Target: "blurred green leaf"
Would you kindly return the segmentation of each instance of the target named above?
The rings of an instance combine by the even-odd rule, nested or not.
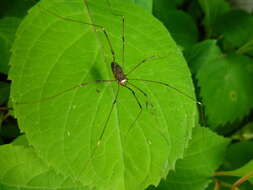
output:
[[[28,9],[34,5],[36,3],[33,3],[39,0],[1,0],[0,13],[0,17],[24,17],[27,13]]]
[[[240,120],[248,114],[250,110],[253,106],[253,100],[252,102],[253,92],[252,84],[253,78],[253,60],[245,56],[241,56],[232,54],[228,54],[230,55],[221,56],[208,62],[208,64],[204,64],[200,69],[197,75],[198,83],[200,87],[200,94],[203,99],[203,102],[205,106],[205,110],[207,117],[209,123],[212,128],[216,128],[217,126],[222,125],[233,122],[236,120]]]
[[[153,4],[153,0],[123,0],[126,1],[133,2],[134,3],[141,6],[145,9],[151,13],[152,13]]]
[[[118,100],[110,118],[105,133],[102,132],[115,96],[118,86],[115,82],[111,84],[92,84],[78,88],[45,101],[39,100],[62,92],[67,89],[85,82],[101,79],[113,79],[111,68],[112,55],[103,32],[88,25],[67,21],[46,12],[40,6],[35,6],[19,27],[13,49],[14,53],[11,59],[10,77],[12,81],[11,92],[15,113],[22,131],[24,131],[29,142],[36,150],[44,161],[66,176],[70,175],[83,183],[98,189],[142,189],[151,184],[157,184],[174,166],[177,159],[181,158],[191,136],[191,132],[197,120],[197,111],[195,102],[173,90],[160,85],[142,82],[131,81],[147,93],[153,107],[146,109],[145,104],[147,100],[137,89],[136,94],[143,106],[142,113],[130,131],[131,124],[135,121],[140,109],[131,91],[121,86]],[[177,46],[161,23],[146,11],[132,4],[116,0],[109,0],[112,6],[108,6],[108,1],[97,0],[89,1],[89,14],[85,8],[82,0],[63,0],[59,1],[43,0],[39,4],[60,15],[86,22],[93,22],[106,28],[111,43],[116,53],[116,62],[121,63],[122,57],[122,19],[114,14],[125,15],[125,22],[126,46],[124,70],[128,71],[145,58],[152,56],[159,56],[163,58],[148,61],[131,74],[128,79],[139,78],[167,82],[194,98],[194,91],[189,70],[185,61]]]
[[[190,0],[189,2],[189,6],[187,7],[187,11],[194,19],[197,23],[199,26],[199,20],[201,20],[203,15],[201,8],[199,4],[198,0]]]
[[[195,23],[192,17],[188,14],[187,13],[180,10],[168,10],[167,13],[167,15],[165,19],[161,20],[167,28],[172,36],[179,46],[183,47],[183,49],[188,48],[195,44],[197,42],[198,38],[198,31]]]
[[[174,0],[170,1],[164,0],[156,0],[158,1],[154,1],[153,9],[153,13],[167,28],[172,36],[179,46],[183,49],[191,46],[197,41],[198,37],[198,31],[195,23],[192,16],[183,11],[175,9],[184,2],[181,0]]]
[[[10,88],[10,84],[6,83],[0,81],[0,105],[4,104],[9,98]]]
[[[214,26],[215,22],[221,18],[219,17],[229,10],[229,5],[227,1],[223,0],[198,0],[199,3],[201,8],[204,13],[205,17],[204,18],[204,24],[206,31],[206,36],[209,37],[212,35],[214,28],[215,30]]]
[[[215,170],[219,167],[223,160],[225,155],[225,151],[228,144],[229,140],[217,135],[208,129],[202,127],[198,127],[193,129],[193,136],[190,142],[183,159],[178,161],[177,162],[175,171],[170,172],[165,181],[163,180],[157,188],[153,188],[151,189],[164,190],[203,190],[210,182],[213,174]]]
[[[196,74],[203,64],[208,64],[208,62],[219,57],[222,53],[220,49],[216,43],[218,42],[215,40],[204,40],[194,45],[193,47],[189,48],[184,51],[184,55],[192,72]]]
[[[153,12],[154,16],[158,18],[162,22],[166,20],[168,15],[168,11],[172,10],[176,10],[177,9],[177,5],[181,5],[179,4],[183,1],[179,0],[169,0],[171,1],[165,0],[154,0],[153,3]]]
[[[33,148],[15,145],[2,145],[0,148],[0,184],[1,190],[26,190],[30,189],[43,190],[45,189],[50,190],[88,190],[88,188],[84,188],[79,187],[75,184],[71,178],[67,178],[60,174],[55,172],[52,168],[50,168],[37,157]]]
[[[232,184],[236,182],[238,179],[238,177],[228,176],[224,176],[226,177],[219,177],[218,179],[220,183],[220,189],[215,189],[214,185],[214,181],[211,183],[209,185],[205,190],[231,190],[231,188]],[[253,189],[253,185],[250,182],[246,181],[244,183],[240,184],[239,189],[240,190],[251,190]],[[222,184],[223,182],[223,186]]]
[[[218,176],[222,175],[223,176],[231,176],[244,177],[249,178],[249,180],[252,184],[253,182],[253,160],[250,161],[243,166],[237,169],[230,171],[225,171],[217,172],[216,176],[217,175]]]
[[[235,134],[231,137],[234,139],[239,140],[248,140],[253,139],[253,122],[249,123],[247,125],[243,126],[241,130],[240,130]]]
[[[217,22],[215,26],[215,30],[223,37],[223,45],[226,50],[232,50],[236,48],[244,48],[238,51],[241,53],[241,54],[253,49],[253,16],[246,12],[241,10],[231,10],[223,15]],[[245,45],[248,44],[246,49]]]
[[[10,55],[11,54],[10,51],[12,44],[14,40],[16,30],[21,20],[21,19],[14,17],[5,17],[7,18],[0,19],[0,72],[6,73],[7,74],[9,68],[8,64]]]
[[[253,54],[253,40],[251,40],[247,42],[237,50],[237,53],[240,54],[246,54],[251,56],[252,58]]]
[[[229,146],[227,150],[226,157],[223,167],[224,170],[233,170],[242,166],[248,162],[253,158],[253,151],[252,146],[253,148],[253,142],[251,141],[243,141],[235,143],[234,143]]]

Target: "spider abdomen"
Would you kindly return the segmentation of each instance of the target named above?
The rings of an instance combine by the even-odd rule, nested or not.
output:
[[[125,85],[127,81],[127,79],[126,75],[125,75],[123,70],[121,66],[115,62],[112,62],[111,64],[111,68],[114,76],[117,81],[118,81],[119,85]]]

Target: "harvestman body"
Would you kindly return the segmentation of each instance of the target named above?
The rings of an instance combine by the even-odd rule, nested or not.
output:
[[[119,85],[124,86],[125,86],[128,80],[126,75],[125,75],[121,66],[115,62],[112,62],[111,64],[111,68],[114,76],[116,80],[117,80]]]

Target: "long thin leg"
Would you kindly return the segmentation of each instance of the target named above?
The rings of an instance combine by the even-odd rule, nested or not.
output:
[[[202,105],[202,103],[198,101],[194,100],[196,99],[192,97],[185,93],[180,90],[179,90],[175,87],[167,83],[163,82],[150,80],[142,79],[127,79],[129,80],[136,81],[140,81],[152,83],[159,84],[170,88],[176,91],[182,95],[183,95],[188,98],[195,102],[196,103],[200,105]]]
[[[117,80],[94,80],[96,81],[92,81],[84,83],[79,84],[60,92],[54,95],[43,98],[42,99],[32,100],[21,102],[14,102],[14,104],[27,104],[38,103],[49,100],[53,98],[57,97],[63,94],[73,90],[77,88],[86,86],[90,84],[103,83],[111,82],[115,82]]]
[[[146,93],[141,89],[137,86],[133,84],[128,81],[128,84],[134,87],[135,88],[144,95],[147,99],[146,104],[146,108],[148,108],[149,103],[152,107],[152,103],[148,102],[148,97],[147,93]]]
[[[100,135],[96,146],[92,151],[90,159],[89,159],[87,164],[84,165],[87,167],[89,162],[92,160],[95,155],[95,153],[99,145],[100,145],[105,132],[109,121],[114,108],[118,98],[119,92],[119,86],[120,88],[119,84],[118,86],[115,98],[114,99],[110,110],[106,120],[104,126]],[[134,91],[130,88],[126,86],[122,86],[130,90],[134,96],[141,110],[142,110],[142,106],[141,106],[140,102],[136,96]],[[140,111],[137,117],[134,122],[131,126],[133,125],[138,118],[140,114],[141,111]]]
[[[112,12],[112,14],[116,16],[120,16],[122,19],[122,67],[124,70],[125,56],[125,19],[124,15],[113,14]]]
[[[85,22],[77,20],[67,17],[59,15],[56,13],[46,8],[38,3],[37,6],[41,8],[41,9],[49,14],[50,14],[58,18],[68,21],[74,22],[76,23],[89,25],[99,29],[103,32],[109,45],[113,60],[115,63],[116,58],[115,57],[115,52],[112,46],[112,44],[109,38],[108,32],[106,30],[103,26],[97,24]],[[87,7],[87,2],[84,0],[83,0],[85,5],[86,5],[88,11],[89,13],[88,5]],[[32,0],[33,1],[37,3],[36,1]]]
[[[124,69],[125,57],[125,19],[123,15],[122,16],[122,65]]]
[[[82,171],[85,171],[88,167],[90,163],[95,156],[95,154],[97,150],[97,149],[101,143],[103,137],[105,132],[112,113],[118,98],[119,92],[119,85],[118,85],[115,98],[114,99],[108,115],[107,117],[101,133],[97,142],[97,146],[96,144],[93,150],[92,149],[91,155],[87,162],[82,169],[80,174],[77,179],[79,180],[80,177],[82,173]]]
[[[105,36],[110,47],[111,53],[113,58],[113,62],[117,61],[116,60],[115,52],[112,46],[112,44],[109,38],[108,32],[106,31],[104,27],[99,25],[95,24],[92,22],[91,25],[96,28],[96,27],[101,29],[103,32]],[[87,1],[85,0],[83,0],[83,2],[86,7],[91,21],[92,21],[92,18],[90,12]]]
[[[107,127],[107,125],[109,121],[111,115],[117,101],[119,92],[119,84],[118,86],[115,98],[114,98],[110,111],[108,115],[104,126],[98,141],[98,145],[101,143],[103,136]]]
[[[122,86],[124,87],[131,91],[139,106],[140,110],[138,114],[137,115],[137,116],[131,125],[128,130],[128,134],[132,128],[140,116],[142,112],[142,106],[134,91],[129,87],[127,86]]]
[[[126,84],[129,84],[138,90],[146,97],[148,97],[147,93],[146,93],[141,89],[135,85],[129,82]]]
[[[144,63],[150,60],[160,58],[158,59],[163,58],[165,58],[167,56],[163,57],[155,56],[152,56],[148,57],[144,59],[133,67],[130,71],[127,72],[126,76],[127,76],[133,72],[134,71],[140,66]]]

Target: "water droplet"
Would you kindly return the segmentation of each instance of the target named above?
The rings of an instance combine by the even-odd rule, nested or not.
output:
[[[67,136],[70,136],[70,132],[68,130],[67,132]]]

